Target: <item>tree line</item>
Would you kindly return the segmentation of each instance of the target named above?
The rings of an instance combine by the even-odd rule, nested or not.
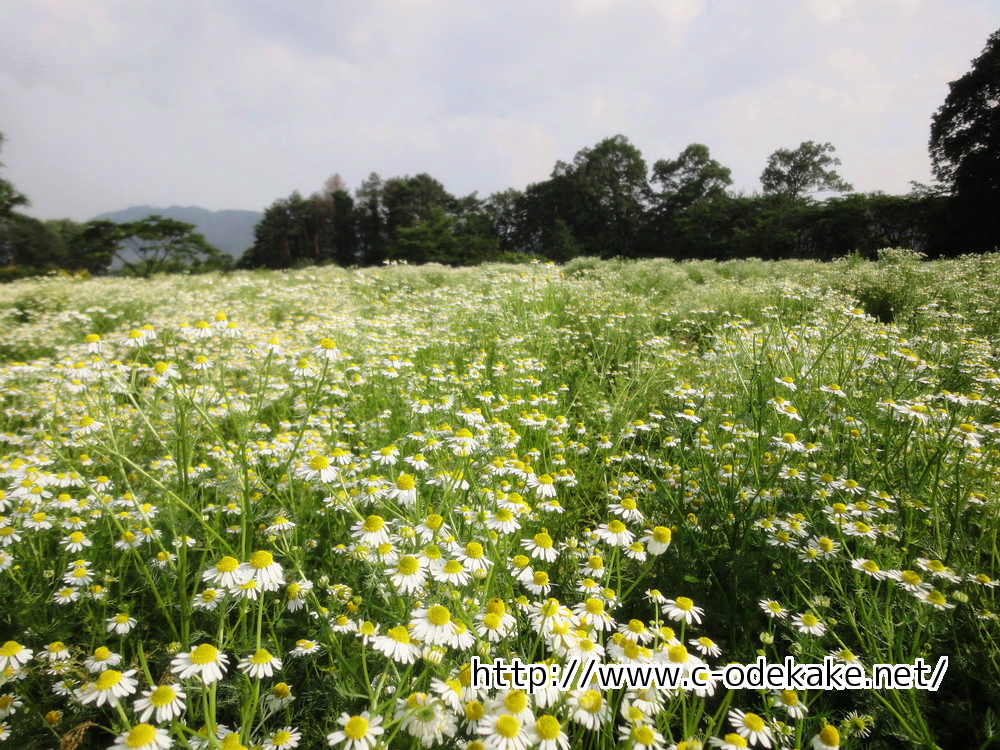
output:
[[[271,204],[255,229],[255,242],[237,262],[242,268],[285,268],[311,264],[370,265],[391,261],[461,265],[537,257],[563,262],[578,256],[695,259],[750,257],[830,259],[852,251],[871,257],[879,248],[904,246],[934,256],[995,250],[1000,244],[1000,31],[996,31],[968,74],[950,84],[948,97],[932,119],[929,148],[937,184],[932,187],[915,184],[909,194],[859,193],[839,175],[834,144],[809,141],[770,154],[760,176],[761,191],[749,194],[732,190],[731,170],[713,158],[707,145],[693,142],[672,159],[658,159],[650,165],[624,135],[616,135],[577,152],[571,162],[557,161],[547,180],[480,198],[475,194],[457,197],[428,173],[384,179],[374,172],[352,192],[337,174],[307,198],[296,192]],[[0,179],[0,266],[82,268],[97,274],[119,264],[125,272],[141,274],[167,270],[227,267],[228,258],[207,244],[189,225],[156,216],[132,223],[37,221],[16,211],[27,199]]]

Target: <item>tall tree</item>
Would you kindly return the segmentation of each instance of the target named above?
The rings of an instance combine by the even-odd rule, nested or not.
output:
[[[1000,246],[1000,113],[1000,29],[991,34],[983,51],[972,63],[972,69],[960,78],[950,83],[948,96],[931,121],[930,154],[936,178],[947,187],[952,195],[956,229],[962,234],[968,250],[985,250]]]
[[[387,228],[387,215],[384,198],[384,182],[378,173],[372,172],[355,192],[355,203],[358,237],[358,247],[359,261],[361,265],[374,265],[384,260],[389,240],[389,234]]]
[[[585,148],[577,153],[571,166],[558,164],[555,174],[564,173],[572,182],[571,194],[576,200],[571,215],[563,217],[587,253],[609,257],[619,255],[629,257],[639,254],[639,240],[649,196],[647,178],[648,168],[639,150],[622,135],[617,135],[601,141],[592,148]]]
[[[775,194],[794,199],[802,198],[810,192],[820,192],[827,191],[846,192],[853,189],[852,185],[844,180],[833,168],[841,164],[840,159],[832,156],[836,148],[830,143],[818,144],[812,141],[805,141],[796,150],[779,149],[770,155],[760,179],[764,192],[768,194]]]
[[[81,238],[86,244],[91,255],[90,262],[100,270],[105,270],[117,259],[129,273],[146,277],[154,273],[210,264],[222,265],[221,252],[209,244],[202,235],[194,232],[194,225],[157,215],[152,215],[135,222],[117,223],[109,221],[90,221]]]
[[[726,189],[732,185],[731,170],[712,158],[708,147],[698,143],[692,143],[681,152],[676,160],[657,160],[653,165],[651,182],[659,187],[658,202],[676,208],[684,208],[702,200],[716,198],[725,195]]]
[[[0,221],[11,215],[16,207],[29,205],[27,197],[17,191],[9,181],[0,178]],[[4,135],[0,132],[0,149],[1,151],[5,140]]]

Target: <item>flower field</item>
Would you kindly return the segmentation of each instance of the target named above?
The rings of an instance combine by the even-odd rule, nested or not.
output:
[[[1000,740],[997,596],[1000,483],[1000,255],[923,263],[904,251],[885,251],[879,261],[702,263],[578,261],[558,266],[328,268],[129,280],[48,278],[0,286],[0,738],[30,748],[490,748],[721,748],[988,747]],[[592,681],[536,690],[473,684],[471,658],[553,664],[670,664],[686,673],[760,657],[871,665],[950,659],[939,690],[729,689],[713,679],[697,689],[605,688]]]

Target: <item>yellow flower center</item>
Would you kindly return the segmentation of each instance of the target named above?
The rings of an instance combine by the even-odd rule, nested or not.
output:
[[[658,526],[653,529],[653,540],[659,543],[669,543],[672,538],[672,532],[668,527]]]
[[[596,713],[603,707],[603,697],[597,690],[587,690],[579,699],[579,706],[590,713]]]
[[[633,737],[637,745],[649,746],[653,745],[655,739],[655,735],[652,729],[644,725],[642,726],[637,726],[633,732]]]
[[[377,515],[369,515],[366,519],[363,525],[364,531],[368,533],[375,533],[381,531],[383,528],[385,523],[383,518]]]
[[[415,477],[407,474],[401,474],[396,481],[396,486],[398,490],[409,491],[415,489]]]
[[[547,532],[544,531],[534,536],[534,541],[537,546],[544,549],[550,549],[554,546],[552,538]]]
[[[520,722],[514,716],[504,715],[498,719],[495,726],[497,734],[505,738],[509,739],[517,736],[520,731]]]
[[[235,571],[239,565],[239,561],[231,556],[225,556],[216,564],[216,571],[220,573],[227,573]]]
[[[831,725],[825,725],[819,734],[820,740],[826,745],[834,747],[839,746],[840,742],[840,735],[838,729]]]
[[[677,608],[683,611],[691,611],[694,607],[694,602],[690,598],[684,597],[678,597],[675,602]]]
[[[291,694],[291,690],[287,684],[287,683],[282,682],[275,685],[272,690],[272,695],[277,698],[283,699],[289,697]]]
[[[260,550],[253,553],[250,559],[250,565],[255,569],[265,569],[269,567],[273,564],[274,560],[273,555],[269,552]]]
[[[400,575],[408,576],[416,573],[419,568],[419,561],[414,556],[404,556],[399,560],[397,569]]]
[[[797,694],[794,690],[782,690],[780,694],[782,703],[788,706],[797,706],[799,702]]]
[[[685,646],[681,644],[677,644],[670,646],[667,650],[667,654],[670,661],[674,663],[685,663],[688,659],[688,652]]]
[[[427,616],[428,621],[438,627],[444,626],[450,622],[451,618],[449,610],[445,607],[441,605],[433,605],[428,609]]]
[[[209,644],[201,644],[192,651],[190,655],[190,659],[193,664],[200,665],[204,665],[212,663],[216,661],[219,653],[217,648]]]
[[[261,648],[256,651],[250,661],[256,665],[260,665],[270,663],[273,657],[266,649]]]
[[[747,713],[744,715],[743,722],[744,726],[754,732],[760,732],[766,727],[764,720],[759,715],[752,713]]]
[[[527,704],[527,697],[523,690],[513,690],[504,698],[504,704],[507,709],[514,714],[518,714],[526,708]]]
[[[344,731],[346,735],[350,740],[359,741],[367,735],[369,726],[368,720],[361,716],[353,716],[348,720],[344,726]]]
[[[156,728],[147,723],[141,723],[132,728],[127,735],[125,739],[125,746],[129,748],[142,748],[154,743],[156,739]]]
[[[161,685],[154,690],[149,699],[152,706],[157,707],[162,707],[167,705],[174,701],[177,696],[176,691],[169,685]]]
[[[105,691],[119,684],[122,679],[122,673],[116,670],[110,669],[101,673],[96,682],[96,688],[100,691]]]
[[[466,703],[464,711],[467,720],[475,722],[481,719],[485,714],[485,707],[478,701],[473,700]]]

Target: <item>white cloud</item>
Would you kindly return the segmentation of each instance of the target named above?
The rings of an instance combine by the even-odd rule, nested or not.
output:
[[[807,140],[834,142],[845,173],[861,189],[905,190],[907,181],[929,179],[926,140],[931,115],[947,93],[947,83],[966,71],[996,23],[986,0],[957,0],[947,5],[909,0],[870,4],[844,0],[808,4],[771,0],[751,4],[730,0],[555,0],[545,3],[516,0],[497,5],[441,0],[268,6],[241,2],[145,4],[116,0],[96,4],[62,0],[42,0],[0,6],[6,46],[0,51],[0,128],[7,136],[4,176],[32,199],[36,216],[82,218],[141,202],[260,209],[295,189],[309,193],[336,171],[354,188],[373,170],[387,176],[427,171],[456,193],[489,192],[544,179],[557,159],[571,160],[576,151],[620,132],[641,148],[648,162],[674,156],[690,142],[703,142],[733,171],[736,184],[752,191],[769,152]]]

